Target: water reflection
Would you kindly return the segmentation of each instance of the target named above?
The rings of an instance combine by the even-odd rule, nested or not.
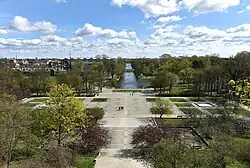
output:
[[[123,80],[121,82],[121,88],[124,89],[132,89],[143,88],[147,86],[149,86],[149,84],[151,83],[140,80],[138,81],[136,78],[135,74],[132,72],[125,72],[123,76]],[[127,70],[131,70],[132,68],[131,64],[126,64],[126,68]]]

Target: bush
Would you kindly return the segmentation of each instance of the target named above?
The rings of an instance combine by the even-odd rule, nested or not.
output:
[[[79,139],[70,144],[70,148],[77,152],[81,154],[86,154],[93,153],[100,149],[101,147],[105,147],[110,143],[111,137],[108,129],[103,127],[101,127],[98,125],[93,125],[95,126],[90,126],[86,128],[81,128],[79,129],[77,134],[79,137]]]
[[[97,121],[97,120],[101,120],[103,117],[105,113],[103,109],[104,108],[88,108],[86,109],[88,114],[89,116],[90,114],[90,117]]]

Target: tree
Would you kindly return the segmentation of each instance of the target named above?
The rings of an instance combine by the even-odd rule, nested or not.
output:
[[[169,93],[171,93],[173,87],[177,85],[179,83],[179,79],[178,75],[171,73],[166,73],[165,79],[166,77],[167,81],[166,79],[166,85],[168,88]]]
[[[188,149],[187,148],[187,144],[182,139],[179,135],[175,135],[177,136],[170,137],[159,142],[160,143],[155,144],[149,156],[152,163],[155,168],[179,168],[184,167],[186,166],[185,161],[186,157],[185,154]]]
[[[108,147],[106,146],[110,143],[111,137],[108,129],[100,126],[97,124],[93,124],[95,125],[85,126],[80,126],[77,132],[78,137],[77,140],[74,141],[70,147],[76,151],[77,151],[82,154],[87,154],[95,152],[102,147]]]
[[[167,138],[172,136],[173,131],[169,126],[165,125],[159,126],[155,125],[153,121],[149,121],[151,122],[148,122],[144,125],[142,125],[136,128],[134,132],[132,134],[132,139],[131,144],[132,144],[134,149],[141,155],[145,155],[152,150],[152,149],[154,145],[155,144],[161,141],[162,139]],[[178,133],[178,131],[174,132],[177,133]]]
[[[105,76],[104,70],[104,66],[102,62],[98,62],[94,64],[93,64],[91,68],[91,72],[90,74],[91,78],[95,81],[98,87],[98,90],[102,92],[102,89],[104,81],[104,74]]]
[[[182,70],[181,70],[179,74],[180,78],[182,81],[183,82],[189,84],[191,84],[194,74],[194,69],[192,68],[186,68]]]
[[[160,114],[160,117],[161,119],[164,114],[172,114],[173,106],[170,100],[167,99],[165,100],[160,99],[152,103],[153,106],[152,109],[151,108],[153,114]]]
[[[49,79],[49,75],[44,71],[46,70],[40,70],[33,72],[30,74],[31,82],[31,90],[33,93],[37,93],[38,96],[40,92],[46,93],[46,88],[49,82],[48,79]]]
[[[87,123],[87,115],[82,102],[81,100],[77,99],[73,93],[72,89],[68,86],[64,84],[60,84],[62,85],[56,85],[52,87],[50,92],[48,93],[49,99],[46,107],[41,112],[40,110],[38,114],[41,120],[41,127],[42,131],[46,131],[50,132],[51,136],[50,138],[58,140],[57,141],[57,145],[60,146],[62,145],[62,141],[67,137],[71,136],[75,134],[75,130],[79,125],[83,123]]]
[[[0,154],[1,152],[0,156],[6,164],[7,168],[9,167],[12,160],[12,155],[14,151],[17,147],[18,142],[22,140],[24,142],[25,142],[25,138],[30,132],[29,125],[30,127],[30,121],[29,110],[19,103],[14,96],[3,94],[1,95],[0,106]]]

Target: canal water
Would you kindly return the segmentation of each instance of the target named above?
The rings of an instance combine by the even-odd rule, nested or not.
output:
[[[137,80],[135,74],[132,72],[126,72],[125,70],[122,81],[121,82],[121,88],[124,89],[134,89],[143,88],[150,85],[150,84],[151,83],[140,80]],[[124,69],[128,70],[131,70],[132,68],[131,64],[126,64],[126,68]]]

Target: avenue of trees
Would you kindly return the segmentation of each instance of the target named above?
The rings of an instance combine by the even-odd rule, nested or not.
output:
[[[76,98],[71,87],[65,84],[60,84],[58,85],[53,85],[49,88],[47,106],[40,109],[31,109],[27,107],[19,101],[17,99],[16,95],[4,92],[2,87],[2,92],[0,100],[0,166],[6,167],[31,168],[39,167],[54,168],[65,168],[74,166],[80,156],[86,155],[96,157],[99,149],[109,144],[110,138],[109,132],[107,129],[100,126],[98,120],[102,118],[101,116],[96,117],[96,111],[93,112],[85,108],[82,100]]]

